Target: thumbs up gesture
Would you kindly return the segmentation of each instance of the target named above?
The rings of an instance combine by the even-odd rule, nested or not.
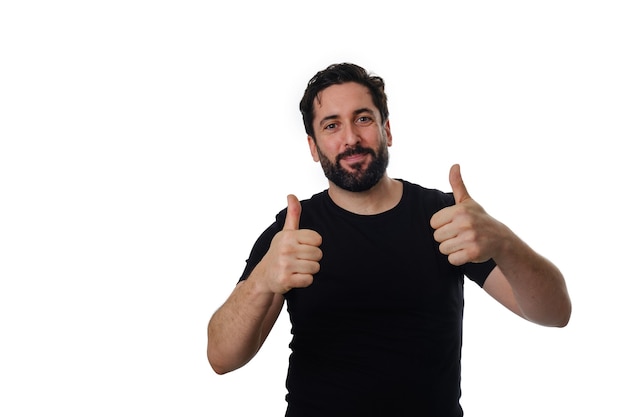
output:
[[[501,249],[505,233],[505,226],[487,214],[483,208],[471,198],[461,176],[459,164],[451,166],[449,178],[455,201],[454,205],[443,209],[434,214],[430,221],[431,227],[435,229],[434,236],[435,240],[440,243],[439,249],[442,254],[447,255],[450,263],[458,266],[470,262],[478,263],[496,257],[499,249]]]
[[[281,232],[277,233],[274,237],[267,253],[259,265],[263,268],[264,281],[271,292],[283,294],[293,288],[308,287],[313,281],[313,275],[319,271],[320,267],[319,262],[323,256],[320,247],[323,238],[316,231],[299,228],[300,218],[302,209],[299,200],[293,195],[289,195],[287,211],[284,227]]]

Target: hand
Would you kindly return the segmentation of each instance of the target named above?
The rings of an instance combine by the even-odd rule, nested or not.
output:
[[[298,199],[293,195],[289,195],[286,218],[283,230],[275,235],[268,251],[263,260],[266,282],[270,292],[283,294],[294,288],[308,287],[313,281],[313,275],[319,271],[320,267],[319,262],[322,257],[322,252],[319,247],[322,242],[321,236],[315,231],[306,229],[300,230],[299,225],[302,208]]]
[[[455,205],[443,209],[433,215],[430,222],[431,226],[435,229],[434,236],[435,240],[440,243],[439,249],[442,254],[447,255],[450,263],[457,266],[470,262],[479,263],[495,257],[503,242],[504,226],[486,213],[484,209],[470,197],[462,179],[459,164],[451,166],[449,178],[455,201]]]

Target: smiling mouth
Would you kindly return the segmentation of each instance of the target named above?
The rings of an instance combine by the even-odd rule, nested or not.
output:
[[[343,169],[350,171],[359,172],[363,171],[364,167],[368,164],[368,153],[357,153],[359,154],[354,154],[342,157],[340,160],[340,164],[343,165]]]
[[[362,162],[368,155],[368,153],[355,153],[357,154],[353,154],[342,157],[341,160],[343,160],[347,163],[350,164]]]
[[[344,167],[349,168],[356,170],[360,170],[366,163],[371,162],[371,160],[375,159],[375,153],[370,149],[357,145],[356,147],[349,149],[345,151],[337,157],[337,165],[344,165]],[[371,156],[370,160],[368,160],[368,156]]]

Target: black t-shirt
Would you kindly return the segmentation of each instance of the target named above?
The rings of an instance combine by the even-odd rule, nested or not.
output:
[[[300,228],[316,230],[322,237],[320,270],[310,287],[291,290],[285,294],[293,335],[287,383],[288,416],[359,416],[378,415],[393,416],[418,415],[454,417],[463,415],[460,405],[460,359],[461,355],[464,275],[482,286],[496,263],[492,261],[455,267],[439,251],[429,223],[432,215],[442,208],[455,204],[452,195],[403,181],[403,195],[399,204],[390,210],[376,215],[356,215],[337,206],[325,191],[303,201]],[[276,222],[265,231],[255,244],[241,279],[245,279],[267,251],[274,235],[283,228],[286,213],[285,209],[277,215]]]

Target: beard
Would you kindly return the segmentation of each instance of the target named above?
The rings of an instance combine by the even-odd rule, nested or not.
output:
[[[322,168],[327,179],[342,189],[353,192],[362,192],[370,189],[379,182],[385,173],[389,162],[389,156],[387,146],[383,140],[376,152],[370,148],[365,148],[358,144],[338,155],[333,162],[317,148]],[[372,157],[370,163],[364,167],[365,163],[361,162],[350,165],[351,171],[346,170],[341,164],[341,160],[346,157],[358,154],[368,154]]]

